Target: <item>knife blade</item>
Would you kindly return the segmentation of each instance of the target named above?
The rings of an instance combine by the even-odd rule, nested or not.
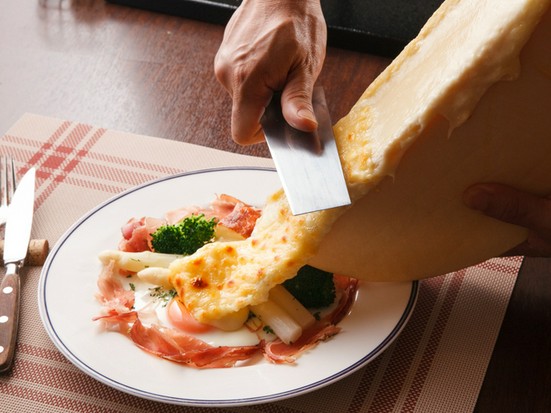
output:
[[[8,209],[8,213],[5,231],[4,250],[3,258],[6,272],[0,285],[0,372],[8,371],[11,367],[14,355],[17,334],[20,296],[20,289],[19,272],[24,263],[30,240],[34,208],[35,174],[35,169],[31,168],[26,173],[18,185]]]
[[[281,107],[280,94],[275,94],[262,117],[261,122],[268,146],[293,214],[297,215],[315,211],[348,205],[351,203],[333,133],[331,121],[322,87],[314,87],[313,104],[315,116],[318,121],[318,130],[312,133],[303,132],[293,128],[283,118]]]

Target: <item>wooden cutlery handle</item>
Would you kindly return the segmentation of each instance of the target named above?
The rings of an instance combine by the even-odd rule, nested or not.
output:
[[[20,293],[20,284],[19,275],[17,273],[6,273],[0,286],[0,372],[4,372],[10,369],[11,367],[15,352],[18,324]]]

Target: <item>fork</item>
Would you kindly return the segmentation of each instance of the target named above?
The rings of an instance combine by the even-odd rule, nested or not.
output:
[[[8,207],[16,188],[16,174],[13,159],[6,156],[3,156],[0,160],[0,192],[1,190],[0,199],[0,228],[4,226],[7,219]]]

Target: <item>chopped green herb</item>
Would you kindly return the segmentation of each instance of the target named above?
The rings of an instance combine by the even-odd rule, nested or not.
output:
[[[176,290],[173,289],[167,290],[159,286],[155,287],[149,288],[149,292],[150,290],[149,296],[157,299],[158,300],[163,302],[163,307],[165,307],[171,299],[175,297],[177,294]]]
[[[266,325],[266,326],[263,327],[263,331],[269,334],[275,334],[271,327]]]

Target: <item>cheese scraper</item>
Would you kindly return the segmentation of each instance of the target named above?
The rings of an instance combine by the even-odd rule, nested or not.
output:
[[[293,214],[297,215],[315,211],[348,205],[351,203],[337,149],[333,133],[331,121],[325,98],[324,92],[321,87],[315,87],[313,97],[314,112],[318,123],[318,130],[312,133],[303,132],[293,128],[283,118],[279,93],[275,94],[267,108],[261,121],[266,140]]]

